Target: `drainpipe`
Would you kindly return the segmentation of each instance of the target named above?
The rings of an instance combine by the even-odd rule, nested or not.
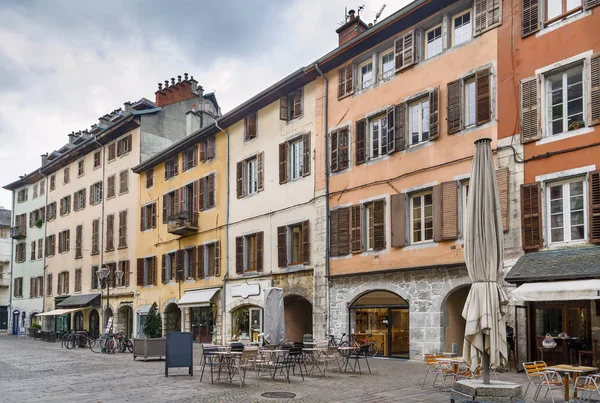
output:
[[[98,134],[93,136],[93,141],[97,143],[101,147],[102,153],[102,186],[101,209],[101,219],[100,223],[98,240],[99,245],[100,261],[99,268],[102,268],[103,264],[104,244],[103,246],[104,234],[105,208],[105,191],[104,187],[105,179],[105,169],[106,165],[105,154],[105,147],[97,140]],[[109,307],[109,290],[110,286],[108,282],[108,276],[107,279],[107,310]],[[105,316],[106,312],[102,312],[102,323],[104,323]],[[100,291],[102,294],[102,287],[100,283]],[[102,304],[100,308],[102,311]],[[114,227],[114,221],[113,223],[113,229]],[[101,324],[100,331],[102,328]]]
[[[329,236],[329,169],[329,153],[328,130],[328,80],[319,67],[317,63],[315,63],[315,68],[324,81],[325,86],[324,91],[324,136],[325,164],[325,210],[326,214],[325,227],[325,239],[326,245],[325,252],[325,267],[326,289],[326,299],[327,321],[326,323],[327,333],[330,333],[330,305],[329,301],[330,297],[329,282],[329,257],[330,253]]]
[[[47,232],[47,219],[46,212],[47,214],[46,208],[48,200],[49,186],[48,181],[48,177],[42,173],[40,168],[38,170],[39,174],[43,176],[45,180],[44,179],[44,184],[46,188],[45,190],[44,213],[45,218],[43,223],[44,227],[44,232],[43,241],[45,246]],[[42,312],[46,311],[45,310],[46,292],[47,288],[46,281],[46,257],[45,248],[42,250],[43,254],[43,268],[42,272],[43,276],[42,285]],[[46,285],[46,287],[43,286]]]
[[[226,134],[226,173],[226,218],[225,222],[226,228],[226,240],[225,244],[226,252],[226,270],[223,279],[223,288],[222,321],[221,325],[222,329],[222,345],[226,344],[225,330],[226,310],[226,280],[229,274],[229,224],[230,202],[230,189],[229,185],[230,171],[230,144],[229,133],[218,125],[218,119],[215,118],[215,127],[222,131]]]
[[[13,318],[12,310],[13,312],[12,301],[12,297],[14,292],[13,287],[13,282],[14,260],[14,253],[15,245],[14,238],[11,237],[11,241],[10,242],[11,246],[10,261],[10,270],[9,297],[9,308],[7,326],[7,335],[11,334],[12,330],[13,322],[12,324]],[[11,211],[12,219],[11,224],[14,224],[15,220],[15,205],[16,207],[15,198],[15,192],[13,189],[12,194],[12,213]]]

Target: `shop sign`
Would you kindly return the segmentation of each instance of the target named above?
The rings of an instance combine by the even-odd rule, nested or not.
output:
[[[245,299],[252,295],[260,295],[260,286],[258,283],[254,284],[249,284],[246,282],[242,284],[236,285],[231,287],[231,295],[234,297],[240,297]]]

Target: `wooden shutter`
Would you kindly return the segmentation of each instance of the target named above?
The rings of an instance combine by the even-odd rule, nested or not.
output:
[[[192,163],[194,167],[198,165],[198,145],[194,145],[192,148]]]
[[[440,133],[439,127],[440,123],[439,120],[439,106],[440,90],[439,86],[432,90],[429,94],[429,139],[434,140],[438,138]]]
[[[345,77],[346,67],[345,67],[338,69],[338,100],[346,95],[345,90],[345,83],[346,85]]]
[[[33,298],[35,295],[34,289],[35,287],[35,279],[34,277],[30,277],[30,293],[29,298]]]
[[[405,103],[395,105],[394,109],[395,113],[394,124],[395,122],[395,151],[399,151],[404,150],[406,146],[405,135],[405,111],[406,107]]]
[[[311,133],[310,132],[303,134],[303,160],[302,173],[304,177],[310,175],[311,171],[311,156],[312,152],[311,145]]]
[[[287,170],[288,150],[288,142],[284,142],[279,144],[279,184],[283,184],[287,182],[287,174],[288,168]]]
[[[432,192],[433,206],[433,233],[434,231],[433,238],[434,242],[438,242],[442,240],[442,200],[443,202],[441,185],[437,185],[433,186]]]
[[[600,52],[591,57],[590,62],[590,81],[591,85],[590,100],[590,105],[589,112],[590,114],[589,125],[595,125],[600,124]],[[594,5],[600,4],[600,0],[597,0]]]
[[[207,160],[213,159],[215,157],[216,153],[216,136],[212,136],[207,139],[207,147],[206,154]]]
[[[353,94],[354,90],[354,81],[353,74],[354,70],[354,66],[352,63],[347,66],[346,65],[345,82],[345,95],[348,95]]]
[[[591,243],[600,244],[600,170],[590,172],[589,177],[589,238]]]
[[[264,190],[264,152],[262,152],[257,155],[257,165],[258,187],[258,191],[260,191]]]
[[[277,228],[278,262],[278,268],[287,268],[287,226],[281,226]]]
[[[477,125],[485,124],[491,120],[491,108],[490,85],[490,69],[484,69],[476,72],[476,121]]]
[[[360,204],[351,206],[351,253],[358,253],[362,252],[362,209]]]
[[[395,108],[396,107],[392,106],[387,109],[387,154],[395,153],[395,125],[394,121],[395,117]]]
[[[462,104],[461,100],[462,86],[462,80],[456,80],[447,84],[447,116],[448,134],[453,134],[461,131],[462,125]]]
[[[179,155],[175,155],[173,158],[173,176],[177,176],[178,174],[178,170],[179,168],[178,163],[179,165]]]
[[[146,207],[141,207],[140,212],[140,231],[144,231],[146,229],[148,225],[147,220]]]
[[[442,240],[454,240],[458,238],[458,183],[455,181],[441,182],[442,204],[442,232],[441,236]]]
[[[339,218],[339,209],[329,211],[330,229],[329,250],[329,254],[331,257],[335,257],[339,256],[339,244],[338,240]]]
[[[349,206],[344,208],[340,208],[338,214],[339,214],[338,239],[339,256],[347,256],[350,252],[350,210]]]
[[[46,294],[47,296],[51,296],[52,294],[52,273],[50,273],[47,275]],[[97,287],[93,286],[92,289],[94,289]],[[94,278],[92,275],[92,279]],[[92,269],[93,271],[93,266]]]
[[[243,161],[241,161],[236,163],[236,190],[237,198],[239,199],[243,197]]]
[[[191,263],[188,272],[188,277],[193,279],[197,278],[198,266],[199,261],[198,261],[197,257],[197,247],[195,246],[189,249],[188,250],[188,254],[191,258]],[[199,246],[198,249],[203,249],[203,246]]]
[[[302,89],[295,91],[293,94],[293,118],[297,118],[301,116],[302,114],[302,110],[303,90]]]
[[[385,199],[373,201],[373,214],[374,236],[374,250],[381,250],[385,249],[386,245],[385,232]]]
[[[285,121],[289,120],[288,103],[288,97],[283,95],[280,99],[280,120],[285,120]]]
[[[176,251],[176,281],[180,281],[184,280],[184,269],[185,251],[181,249],[180,249]]]
[[[214,265],[215,269],[215,276],[220,277],[221,273],[220,267],[220,263],[221,259],[220,258],[221,250],[220,241],[216,241],[215,244],[215,261]]]
[[[410,66],[416,62],[416,44],[414,38],[414,31],[410,31],[405,34],[401,37],[395,41],[395,63],[396,71],[401,70]]]
[[[182,213],[186,211],[184,211],[185,205],[185,187],[182,187],[178,189],[179,206],[178,209],[177,208],[176,213]]]
[[[168,217],[167,196],[168,195],[164,194],[162,200],[162,222],[165,223],[167,222]]]
[[[204,245],[200,245],[197,249],[197,261],[198,265],[197,276],[198,279],[201,279],[205,277],[204,252],[205,247]]]
[[[151,270],[149,270],[149,274],[150,272],[151,274],[152,281],[151,284],[156,285],[157,283],[157,261],[156,256],[153,256],[151,259]]]
[[[156,203],[152,203],[151,208],[151,228],[155,228],[156,226]]]
[[[331,172],[338,172],[339,168],[339,163],[338,156],[339,152],[338,145],[338,138],[339,130],[335,130],[330,133],[331,149],[331,163],[330,161],[331,169],[330,167]]]
[[[536,251],[542,247],[543,240],[542,236],[541,203],[541,187],[539,182],[521,185],[521,201],[522,233],[522,242],[523,250],[528,251]]]
[[[355,156],[355,164],[358,165],[364,164],[366,161],[366,119],[362,119],[356,122],[355,137],[355,149],[356,147]],[[340,139],[337,140],[340,141]]]
[[[529,35],[539,31],[540,27],[539,20],[539,12],[540,14],[539,1],[541,0],[522,0],[522,37],[525,37]]]
[[[207,139],[203,140],[199,143],[199,157],[200,161],[204,162],[207,160],[206,155],[206,147]]]
[[[194,181],[192,184],[192,207],[191,212],[195,215],[198,211],[198,201],[199,185],[199,181]]]
[[[236,251],[236,274],[242,274],[244,269],[244,265],[243,240],[244,242],[243,237],[239,236],[240,237],[236,237],[235,243]]]
[[[584,3],[584,9],[590,9],[593,7],[600,5],[600,0],[584,0],[583,5]]]
[[[205,210],[207,205],[206,201],[207,185],[207,177],[206,177],[199,179],[197,182],[199,190],[199,208],[200,212]]]
[[[208,203],[207,203],[209,208],[215,207],[216,203],[215,184],[215,173],[211,173],[213,174],[208,175],[207,180],[208,184],[207,185],[208,190],[207,191]]]
[[[166,263],[166,259],[169,257],[165,254],[163,254],[161,258],[161,282],[163,283],[167,283],[168,281],[167,276]]]
[[[541,132],[539,131],[538,118],[538,82],[536,77],[532,77],[522,80],[520,84],[521,100],[521,141],[524,143],[537,140],[541,138]]]
[[[256,137],[256,126],[257,114],[255,113],[251,113],[246,117],[245,122],[245,141],[250,140]]]
[[[107,216],[107,220],[106,239],[106,250],[110,250],[114,249],[114,215],[112,214]]]
[[[404,247],[406,244],[406,196],[403,194],[395,194],[391,196],[391,247]]]
[[[257,267],[257,271],[261,272],[262,270],[263,272],[264,261],[263,257],[264,243],[264,232],[261,231],[256,234],[256,250],[257,258],[256,256]]]
[[[509,170],[507,166],[503,168],[498,168],[496,171],[496,178],[498,189],[503,230],[504,232],[508,231],[509,227]]]
[[[501,24],[502,11],[501,6],[502,0],[475,0],[474,6],[475,12],[475,22],[474,35],[479,35]]]
[[[303,264],[307,265],[310,264],[310,229],[309,220],[307,220],[302,222],[302,248]]]

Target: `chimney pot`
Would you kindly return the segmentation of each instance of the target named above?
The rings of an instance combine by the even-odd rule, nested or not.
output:
[[[179,84],[182,80],[181,81],[182,77],[183,76],[179,75],[177,76],[178,80],[178,82]]]
[[[124,108],[123,110],[125,114],[127,114],[131,113],[132,107],[132,106],[131,102],[127,101],[124,104]]]
[[[162,85],[163,87],[162,83],[158,83],[158,91],[162,91]]]
[[[348,11],[349,18],[350,20],[354,20],[355,18],[355,10],[352,9]]]
[[[184,80],[187,81],[188,79],[188,73],[184,73]]]
[[[174,85],[175,83],[175,78],[171,78],[171,85]]]
[[[165,89],[167,89],[169,86],[169,81],[167,80],[164,81],[165,85]]]

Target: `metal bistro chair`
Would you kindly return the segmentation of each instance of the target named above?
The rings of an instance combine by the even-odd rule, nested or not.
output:
[[[247,346],[242,352],[241,356],[237,358],[235,364],[233,365],[234,373],[238,374],[240,378],[240,387],[242,387],[245,382],[246,373],[249,368],[255,371],[256,377],[257,385],[259,385],[259,369],[258,365],[259,361],[259,352],[258,347]]]
[[[558,372],[549,370],[547,368],[547,364],[543,361],[532,362],[524,363],[523,366],[527,374],[529,383],[525,391],[525,396],[530,386],[537,387],[534,396],[534,400],[536,402],[542,389],[547,388],[545,396],[546,398],[549,392],[553,403],[555,402],[552,390],[564,388],[564,383],[562,377]]]
[[[445,381],[446,377],[450,376],[454,376],[454,370],[452,366],[446,363],[443,363],[437,360],[439,358],[444,358],[444,354],[426,354],[424,358],[426,364],[427,370],[422,386],[424,388],[427,378],[429,374],[436,374],[432,385],[434,388],[436,383],[439,375],[442,375],[442,379],[444,384],[444,391],[446,391],[446,386]]]
[[[297,364],[303,381],[304,381],[304,373],[302,369],[303,364],[303,356],[302,349],[297,347],[292,347],[285,356],[281,356],[281,359],[277,360],[275,372],[273,374],[273,379],[274,379],[278,369],[283,371],[285,370],[284,374],[289,384],[290,382],[290,367],[292,370],[292,374],[295,375],[295,368]]]
[[[577,393],[578,401],[583,402],[590,402],[592,397],[596,394],[596,398],[600,398],[600,379],[598,375],[593,375],[591,376],[580,376],[576,379],[575,386],[575,390]]]
[[[351,352],[349,359],[346,363],[345,371],[348,365],[350,359],[354,359],[354,364],[352,369],[354,373],[355,372],[357,365],[359,370],[359,374],[363,375],[362,374],[360,363],[360,360],[364,359],[368,368],[370,374],[371,372],[370,366],[368,362],[369,348],[369,344],[364,344],[357,350]]]
[[[596,368],[597,364],[597,349],[598,339],[593,339],[592,345],[591,346],[591,350],[579,350],[578,357],[579,355],[579,365],[582,366],[584,361],[584,357],[587,355],[592,356],[590,357],[592,362],[591,366]]]
[[[207,364],[210,368],[211,376],[211,383],[214,383],[214,372],[218,373],[221,366],[221,362],[220,358],[217,353],[219,348],[215,347],[203,347],[201,363],[202,367],[201,373],[200,382],[202,382],[204,371]]]

